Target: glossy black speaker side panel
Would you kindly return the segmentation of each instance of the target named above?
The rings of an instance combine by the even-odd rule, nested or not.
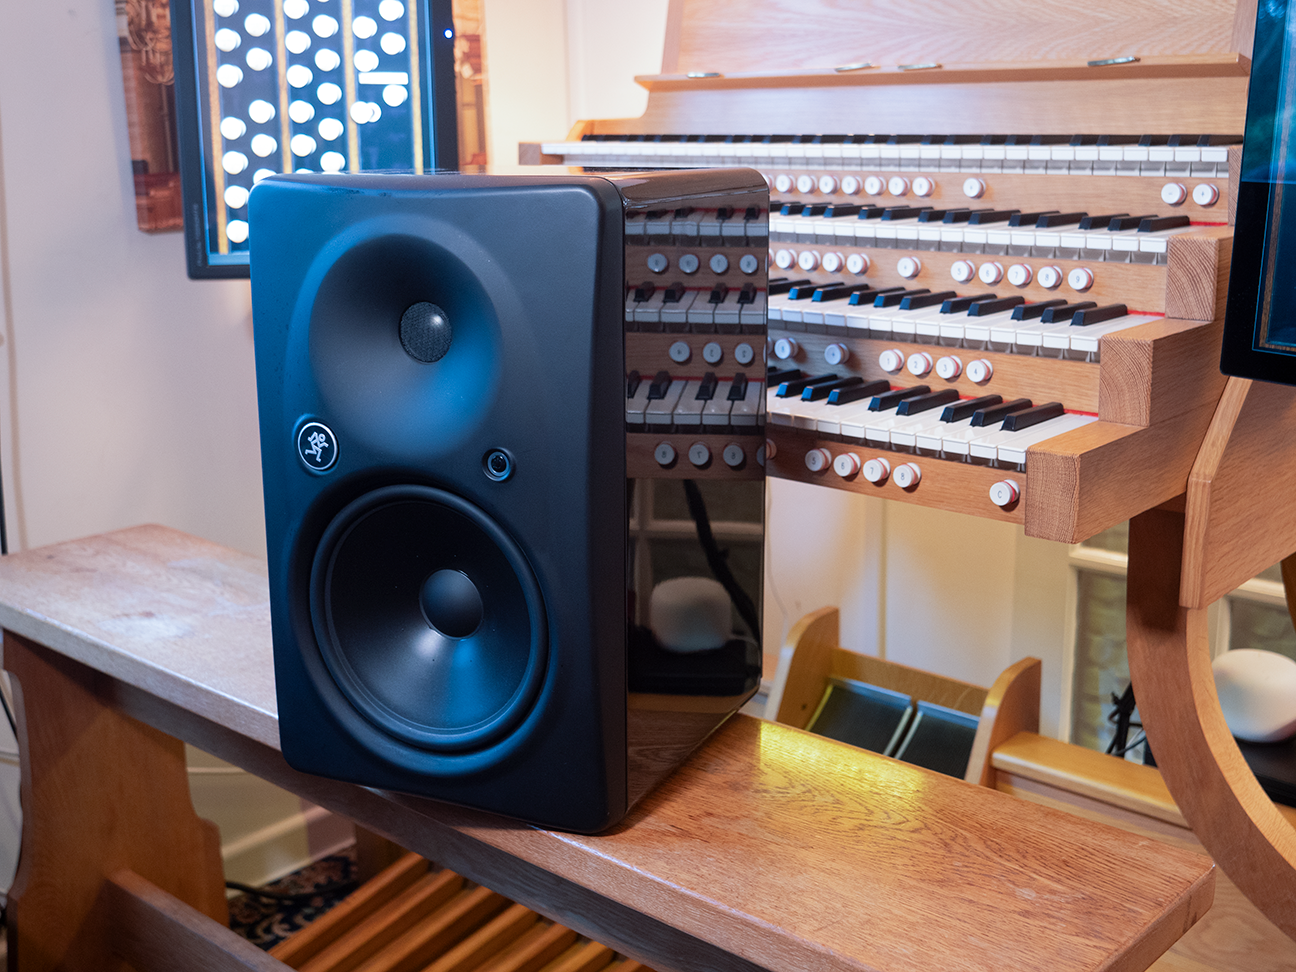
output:
[[[625,545],[624,435],[621,420],[621,200],[605,179],[570,177],[562,181],[481,177],[275,177],[252,193],[252,275],[276,666],[284,754],[297,769],[497,811],[550,826],[591,832],[605,827],[625,813],[625,662],[622,569]],[[310,631],[307,587],[314,548],[336,512],[367,491],[403,482],[445,489],[473,502],[511,534],[528,558],[540,585],[549,621],[549,667],[533,710],[507,739],[472,754],[431,754],[384,737],[336,696]],[[358,248],[391,246],[377,261],[360,262],[361,296],[379,302],[407,285],[400,274],[383,279],[385,259],[399,263],[409,247],[419,253],[408,275],[461,275],[463,286],[490,305],[475,323],[464,324],[464,347],[472,347],[482,360],[461,369],[465,410],[410,374],[399,342],[399,315],[387,333],[375,325],[372,350],[344,314],[329,318],[330,308],[315,308],[330,268]],[[329,424],[339,440],[337,464],[325,474],[309,471],[298,458],[292,433],[308,417]],[[482,458],[492,448],[506,449],[516,461],[513,475],[501,483],[484,475]],[[312,341],[313,326],[333,336],[324,341],[332,360],[317,360],[321,343]],[[454,347],[444,361],[408,367],[453,370]],[[420,296],[442,306],[455,303],[453,292]],[[436,423],[443,412],[460,424],[452,429]],[[446,306],[453,321],[474,314]]]

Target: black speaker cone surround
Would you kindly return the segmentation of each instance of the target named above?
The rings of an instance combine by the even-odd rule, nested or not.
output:
[[[311,616],[323,658],[344,697],[381,730],[425,749],[447,751],[481,748],[509,732],[529,711],[543,678],[547,657],[546,620],[538,585],[522,551],[490,516],[456,495],[430,487],[407,485],[376,489],[348,505],[331,522],[318,546],[311,577]]]

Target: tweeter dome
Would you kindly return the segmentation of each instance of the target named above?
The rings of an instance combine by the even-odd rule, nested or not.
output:
[[[250,196],[251,268],[275,660],[282,748],[289,763],[303,771],[442,799],[564,829],[595,832],[615,822],[753,692],[758,681],[767,193],[763,179],[748,169],[623,175],[497,176],[292,175],[268,178]],[[649,624],[650,591],[661,580],[701,574],[722,585],[732,605],[732,630],[687,653],[663,647]]]

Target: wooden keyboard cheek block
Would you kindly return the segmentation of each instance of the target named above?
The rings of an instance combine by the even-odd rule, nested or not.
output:
[[[10,910],[11,969],[102,969],[109,949],[128,954],[140,972],[165,969],[169,940],[189,941],[209,969],[279,969],[229,942],[230,933],[209,917],[221,905],[215,844],[183,798],[182,738],[384,835],[443,866],[660,970],[795,969],[912,972],[941,967],[1143,970],[1210,906],[1214,881],[1210,861],[1196,854],[1153,846],[1117,831],[782,726],[736,715],[617,828],[595,837],[541,831],[481,813],[296,773],[278,753],[264,563],[160,527],[143,527],[0,560],[0,619],[6,628],[5,661],[20,685],[25,806],[32,812]],[[116,928],[104,915],[131,916],[131,928]],[[1138,874],[1137,882],[1112,882],[1116,873]]]

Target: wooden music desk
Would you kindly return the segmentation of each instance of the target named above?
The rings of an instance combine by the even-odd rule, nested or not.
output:
[[[1193,924],[1211,904],[1215,879],[1209,859],[779,725],[736,716],[618,827],[594,837],[544,831],[473,811],[302,775],[283,763],[278,740],[265,564],[261,561],[165,528],[149,525],[0,559],[0,607],[5,667],[16,677],[25,820],[21,864],[8,909],[10,970],[107,969],[111,951],[138,969],[285,969],[220,924],[225,909],[216,833],[193,815],[180,739],[264,777],[660,970],[726,969],[821,970],[1142,970]]]

